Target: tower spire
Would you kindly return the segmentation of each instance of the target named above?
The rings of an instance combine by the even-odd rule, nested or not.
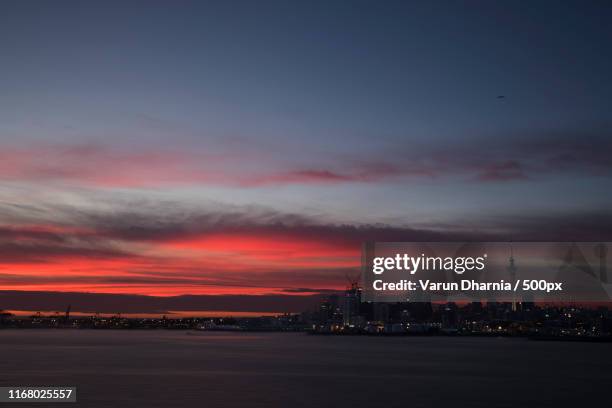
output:
[[[510,244],[510,253],[508,270],[513,287],[516,282],[516,269],[514,256],[513,251],[513,246],[511,241]],[[517,309],[517,306],[516,295],[514,292],[512,295],[512,310],[514,313]]]

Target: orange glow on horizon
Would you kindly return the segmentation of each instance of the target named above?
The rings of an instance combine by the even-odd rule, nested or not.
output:
[[[316,289],[343,289],[345,270],[359,268],[359,248],[351,248],[346,245],[284,234],[224,233],[157,241],[137,242],[116,240],[109,244],[109,253],[92,256],[71,247],[60,247],[57,252],[34,254],[21,260],[18,256],[0,263],[0,290],[79,292],[173,296],[185,294],[205,294],[209,295],[236,294],[254,295],[279,294],[298,296],[316,292]],[[48,233],[96,237],[95,233],[86,229],[39,225],[26,228],[30,232]],[[36,243],[36,237],[31,238],[26,234],[26,244]],[[314,288],[310,292],[301,288]],[[297,292],[286,291],[300,288]]]

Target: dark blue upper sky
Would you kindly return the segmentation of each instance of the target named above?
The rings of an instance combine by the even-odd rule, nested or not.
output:
[[[610,205],[610,114],[612,106],[610,2],[409,2],[339,1],[317,2],[57,1],[51,2],[7,1],[0,3],[0,142],[13,159],[5,161],[5,194],[15,198],[25,187],[43,183],[70,202],[74,186],[95,190],[78,193],[79,200],[101,189],[120,189],[127,194],[162,194],[178,201],[208,201],[273,207],[282,211],[311,213],[342,221],[439,223],[512,212],[597,211]]]

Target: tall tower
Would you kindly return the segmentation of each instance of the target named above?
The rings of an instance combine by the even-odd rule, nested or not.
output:
[[[510,245],[510,253],[508,271],[513,288],[516,282],[516,269],[515,260],[513,254],[513,247],[511,242]],[[517,311],[517,305],[516,294],[514,291],[512,294],[512,311],[515,312]]]

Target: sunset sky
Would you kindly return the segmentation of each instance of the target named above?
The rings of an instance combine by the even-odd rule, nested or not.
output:
[[[341,289],[359,270],[361,242],[368,240],[612,240],[612,105],[611,8],[607,2],[535,2],[528,8],[513,2],[304,2],[4,1],[0,3],[0,291],[88,292],[139,295],[306,295]],[[249,296],[244,296],[244,311],[249,311]]]

